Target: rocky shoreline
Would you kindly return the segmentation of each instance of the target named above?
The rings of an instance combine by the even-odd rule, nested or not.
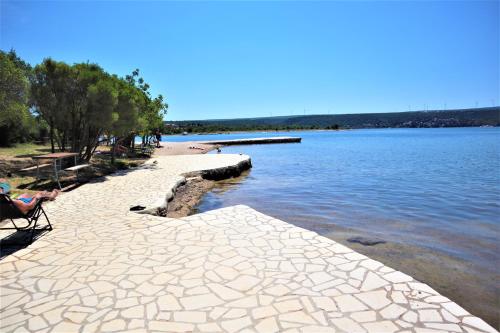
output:
[[[421,249],[406,245],[401,245],[365,235],[361,236],[355,233],[343,233],[328,234],[327,237],[350,247],[364,254],[391,265],[398,269],[409,273],[416,278],[437,288],[441,292],[462,304],[466,304],[469,311],[485,319],[494,326],[498,325],[497,311],[486,304],[493,304],[492,295],[496,294],[491,285],[485,286],[474,296],[475,289],[468,286],[469,283],[475,285],[480,281],[476,281],[475,277],[468,273],[470,267],[465,267],[462,263],[443,256],[437,256],[436,253],[431,254]],[[197,213],[196,207],[206,193],[217,187],[217,181],[237,177],[244,171],[252,167],[249,159],[233,166],[184,174],[185,178],[183,182],[179,183],[170,197],[165,209],[159,211],[157,215],[173,218],[182,218]],[[468,282],[457,289],[459,283],[445,283],[448,279],[439,268],[444,265],[456,272],[456,279]],[[467,301],[476,296],[481,300],[480,304],[471,304]],[[396,253],[411,253],[411,258],[401,257]],[[415,265],[420,261],[416,257],[423,261],[423,265]]]
[[[468,310],[484,319],[495,327],[498,327],[497,309],[488,305],[495,303],[494,299],[497,292],[493,284],[485,285],[478,289],[470,286],[477,286],[480,282],[475,275],[470,273],[473,269],[464,263],[453,258],[439,253],[406,244],[381,239],[372,235],[357,232],[337,226],[337,231],[325,236],[384,263],[388,264],[397,269],[406,272],[418,279],[433,286],[440,292],[450,297],[461,304],[465,304]],[[180,218],[198,213],[196,207],[206,193],[217,187],[220,180],[238,177],[242,172],[251,167],[251,161],[249,166],[241,165],[186,174],[186,180],[176,188],[175,194],[168,203],[167,208],[161,215],[171,218]],[[455,275],[452,280],[445,274],[450,271],[454,271]],[[482,301],[470,303],[469,300],[475,298]],[[491,279],[495,280],[495,276],[491,273]],[[447,270],[439,269],[446,266]]]
[[[250,158],[235,165],[189,173],[184,175],[184,181],[178,183],[176,187],[172,190],[172,194],[168,196],[165,207],[158,208],[157,215],[174,218],[184,217],[190,215],[194,212],[194,208],[200,201],[204,194],[208,192],[215,186],[215,182],[219,180],[231,178],[239,176],[243,172],[253,167]]]
[[[483,319],[494,327],[499,327],[498,304],[498,287],[494,281],[498,281],[498,275],[493,271],[481,271],[481,275],[487,275],[489,283],[484,283],[478,273],[478,268],[472,264],[441,252],[407,243],[402,243],[398,240],[382,239],[371,234],[337,225],[333,231],[324,236],[327,237],[373,259],[377,260],[409,275],[420,281],[429,285],[442,294],[462,305],[471,313]],[[378,241],[383,241],[383,243],[373,244]],[[367,244],[363,244],[363,240],[367,240]],[[453,272],[452,276],[448,272]]]
[[[160,213],[161,216],[173,218],[177,218],[189,216],[194,212],[194,208],[200,201],[204,194],[210,191],[214,186],[216,182],[208,180],[199,177],[186,178],[186,182],[182,184],[176,189],[176,193],[168,203],[167,208]]]

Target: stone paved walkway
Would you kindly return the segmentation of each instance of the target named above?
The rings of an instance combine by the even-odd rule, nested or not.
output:
[[[303,332],[497,332],[484,322],[426,285],[315,233],[272,218],[245,206],[236,206],[178,219],[170,219],[128,212],[130,205],[143,203],[149,206],[178,181],[181,173],[239,163],[246,156],[232,155],[196,155],[196,157],[162,157],[140,170],[110,177],[105,181],[88,184],[46,205],[55,229],[30,246],[0,260],[0,332]]]

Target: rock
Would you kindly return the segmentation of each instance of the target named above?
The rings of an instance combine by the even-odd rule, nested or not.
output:
[[[376,238],[369,238],[361,236],[355,236],[357,237],[352,237],[346,240],[351,243],[358,243],[365,246],[373,246],[378,244],[382,244],[386,243],[386,241]]]
[[[246,159],[248,160],[244,160],[234,166],[229,166],[221,168],[206,170],[200,171],[199,173],[202,178],[208,180],[220,180],[239,176],[242,172],[251,168],[252,166],[250,158]]]

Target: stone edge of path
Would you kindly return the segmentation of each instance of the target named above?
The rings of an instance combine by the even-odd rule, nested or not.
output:
[[[249,206],[244,204],[240,204],[221,208],[176,219],[181,221],[190,223],[200,219],[213,225],[218,225],[218,220],[202,218],[208,216],[217,216],[224,215],[227,211],[231,215],[238,213],[245,213],[249,212],[253,215],[259,216],[268,223],[271,221],[273,225],[288,228],[287,233],[306,233],[310,235],[309,237],[318,239],[329,248],[334,248],[337,254],[353,257],[352,261],[360,260],[370,262],[365,267],[368,273],[376,274],[379,278],[381,277],[393,287],[398,284],[411,284],[410,291],[418,293],[423,293],[437,300],[430,302],[453,314],[450,317],[456,316],[461,320],[458,322],[447,321],[443,324],[456,324],[462,328],[466,327],[464,332],[473,333],[478,332],[498,333],[499,331],[480,317],[473,314],[448,297],[443,295],[434,289],[428,284],[414,278],[414,277],[370,257],[362,254],[351,248],[327,237],[323,236],[316,232],[290,223],[260,212]],[[418,332],[426,333],[455,332],[454,330],[449,330],[442,328],[428,328],[421,328]],[[372,288],[371,287],[364,291],[360,289],[359,294],[368,294],[381,288]],[[382,326],[367,331],[370,333],[385,333]],[[354,293],[347,292],[339,297],[348,297]],[[397,306],[397,302],[392,300],[392,304]],[[378,266],[376,269],[367,267]],[[421,301],[427,303],[426,299]],[[382,276],[379,272],[384,272]],[[401,332],[406,332],[403,328]]]
[[[167,191],[164,198],[159,198],[156,202],[151,204],[151,206],[141,211],[135,211],[135,213],[144,214],[157,215],[158,210],[167,210],[169,201],[172,201],[178,188],[186,183],[186,179],[192,177],[200,177],[204,179],[213,181],[231,178],[239,176],[244,171],[250,169],[252,165],[250,156],[246,155],[241,155],[244,159],[236,164],[229,165],[217,168],[206,169],[184,173],[180,175],[181,179],[177,180],[171,189]]]

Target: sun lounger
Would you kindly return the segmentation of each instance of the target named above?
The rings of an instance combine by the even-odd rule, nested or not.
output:
[[[42,206],[44,199],[39,199],[37,203],[33,209],[26,214],[22,213],[19,209],[15,204],[10,196],[6,194],[0,193],[0,222],[9,219],[15,227],[1,227],[0,229],[14,229],[18,231],[23,230],[27,230],[31,229],[30,243],[32,243],[35,231],[36,230],[52,230],[52,227],[48,218]],[[43,214],[48,224],[43,228],[36,229],[37,221]],[[14,221],[14,219],[25,219],[28,224],[24,226],[18,226]]]

